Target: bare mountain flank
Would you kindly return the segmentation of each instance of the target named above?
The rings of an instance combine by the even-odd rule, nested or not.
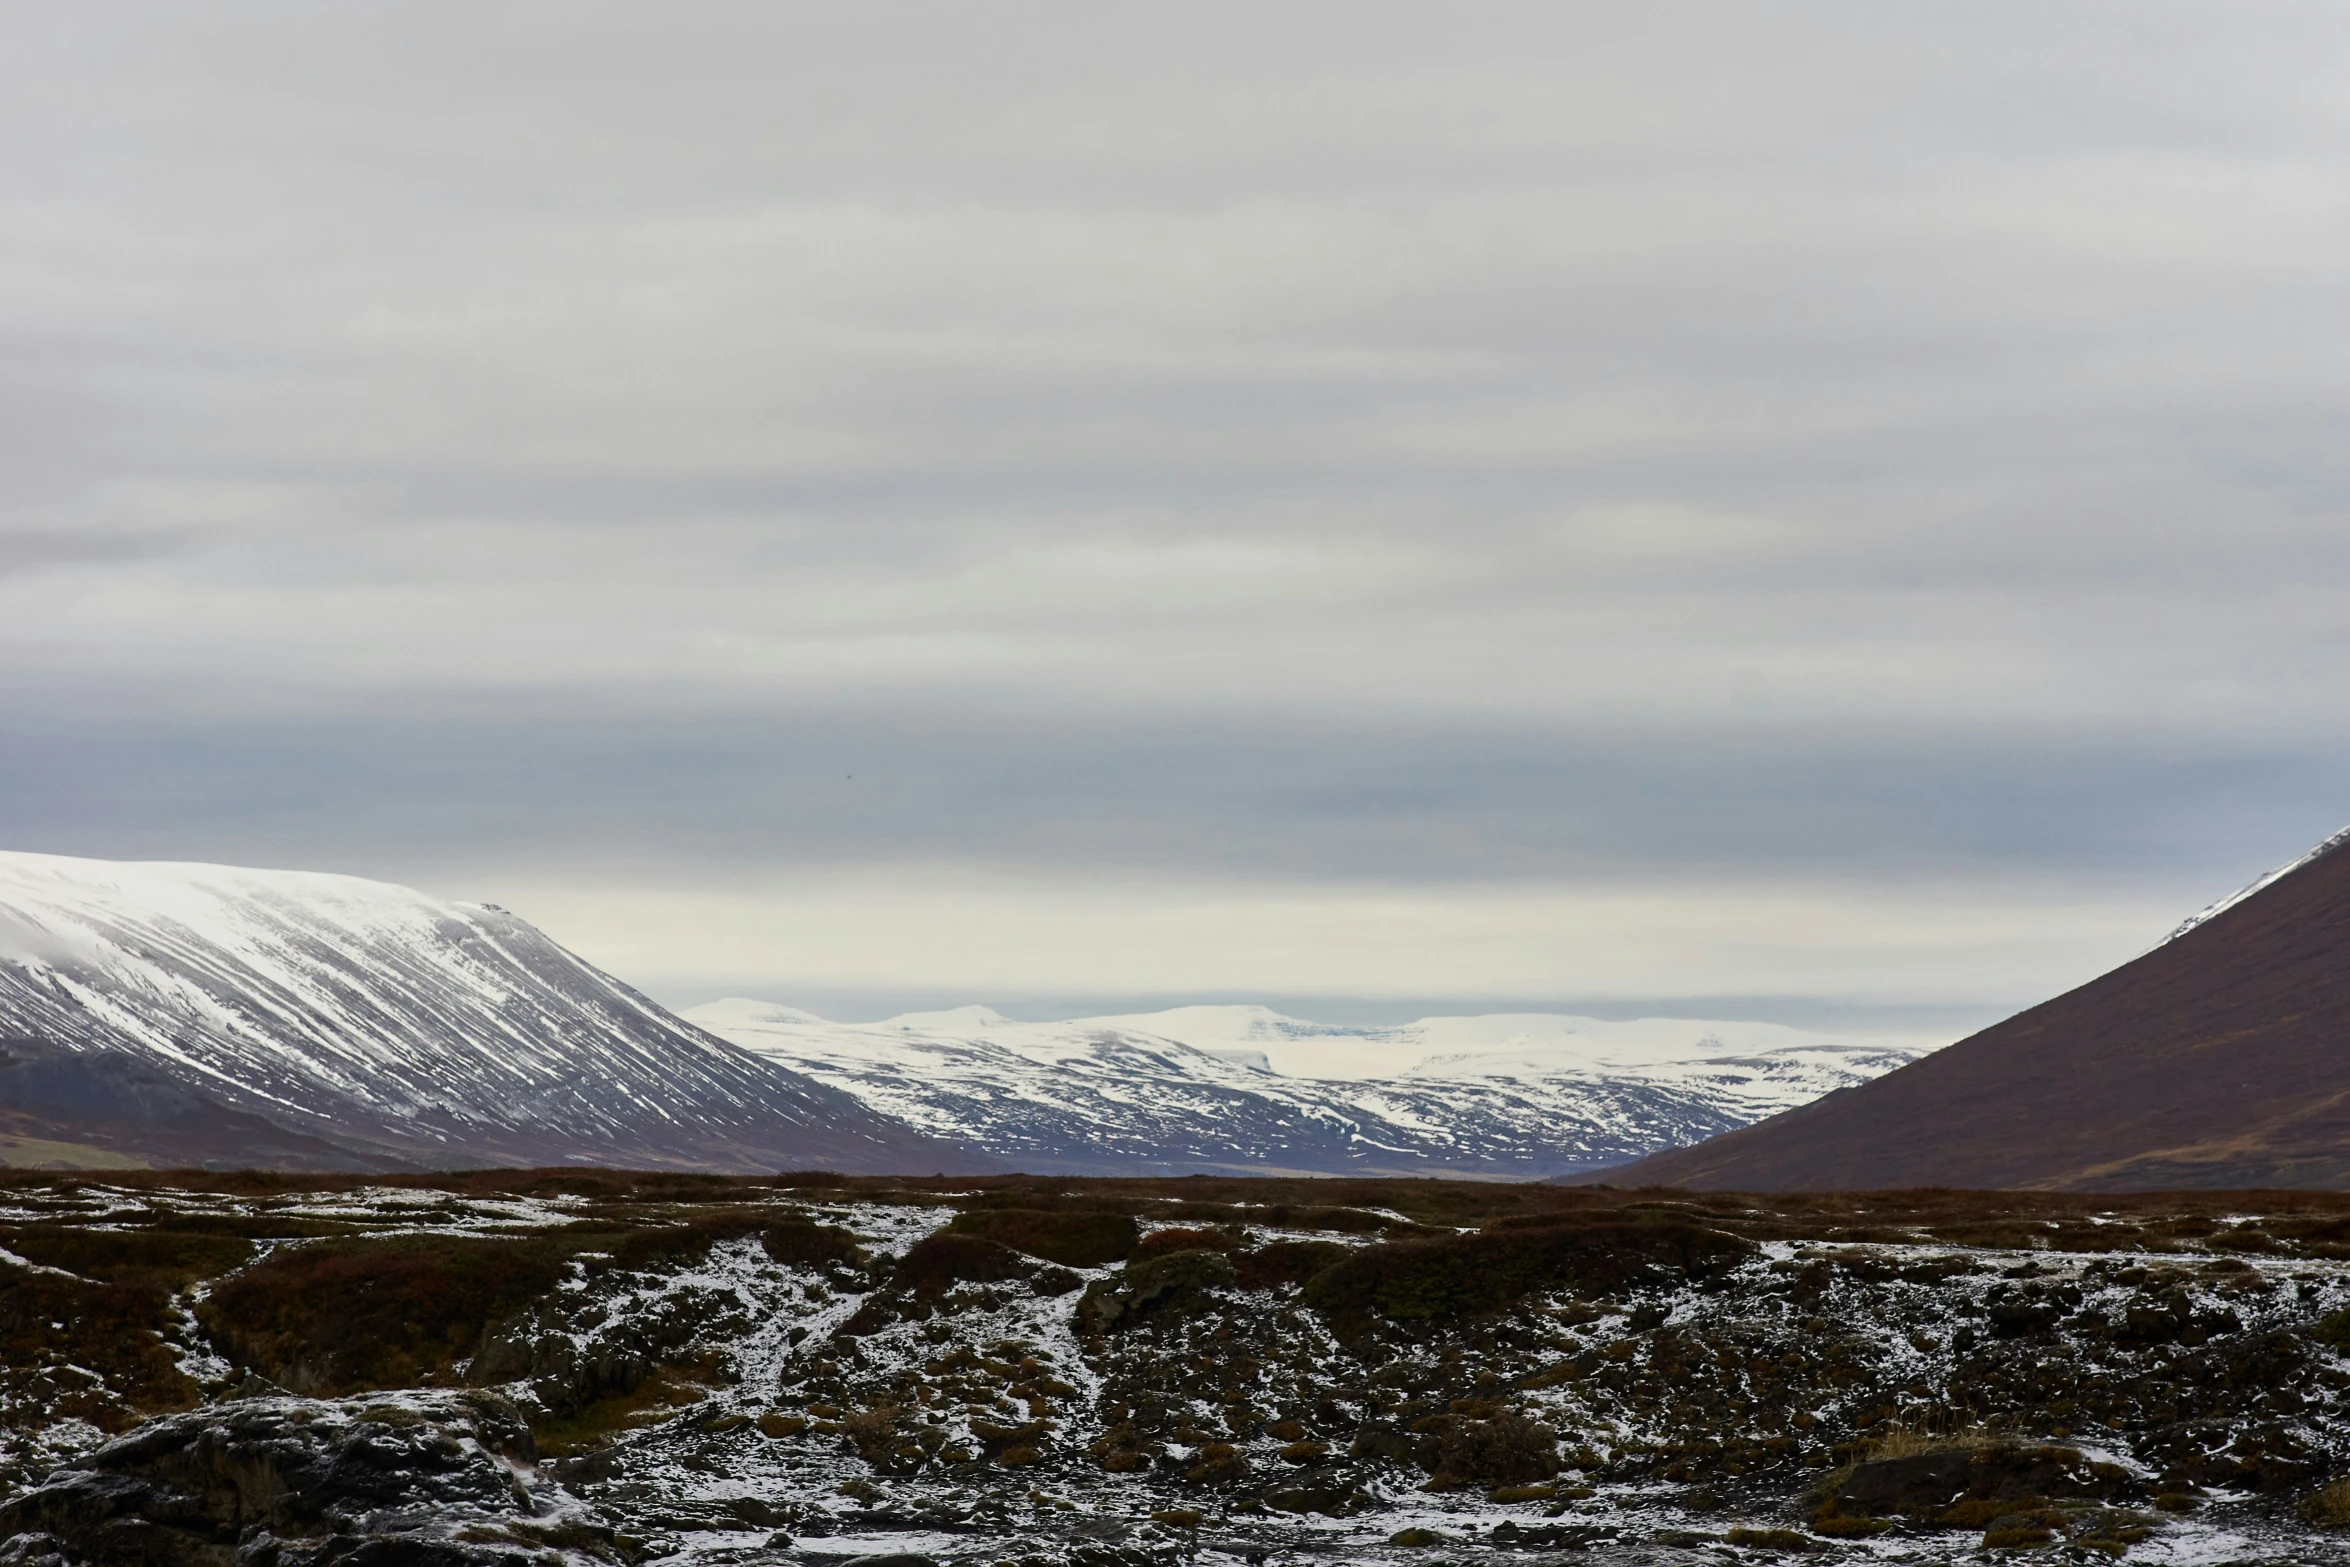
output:
[[[2190,922],[2161,946],[2100,978],[1882,1077],[1689,1148],[1665,1152],[1607,1173],[1610,1183],[1776,1191],[1942,1186],[2096,1191],[2350,1187],[2350,855],[2341,836]]]

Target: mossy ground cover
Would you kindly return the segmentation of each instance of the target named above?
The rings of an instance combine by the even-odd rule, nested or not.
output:
[[[433,1385],[448,1379],[455,1364],[476,1352],[489,1325],[543,1297],[562,1280],[577,1244],[575,1239],[414,1236],[325,1242],[284,1250],[216,1285],[196,1315],[230,1357],[293,1391],[333,1397],[362,1390]]]
[[[200,1387],[182,1372],[164,1337],[171,1327],[172,1292],[149,1276],[107,1282],[14,1268],[0,1269],[0,1402],[12,1424],[78,1419],[110,1432],[124,1430],[146,1415],[189,1407],[197,1401]]]
[[[1032,1256],[1071,1267],[1101,1267],[1125,1259],[1140,1241],[1140,1230],[1132,1215],[1117,1212],[1050,1210],[1030,1208],[977,1208],[958,1213],[949,1226],[954,1233],[984,1237]]]
[[[109,1283],[152,1283],[171,1290],[226,1273],[247,1261],[255,1251],[249,1238],[204,1226],[181,1223],[167,1228],[96,1229],[64,1224],[0,1227],[0,1247],[37,1265]]]
[[[1539,1289],[1563,1287],[1585,1293],[1611,1294],[1637,1283],[1669,1278],[1700,1279],[1719,1273],[1754,1252],[1753,1244],[1719,1229],[1673,1216],[1601,1214],[1551,1216],[1549,1222],[1498,1227],[1473,1235],[1385,1242],[1347,1255],[1306,1282],[1306,1299],[1324,1313],[1341,1319],[1371,1312],[1395,1319],[1438,1319],[1499,1310]]]
[[[180,1369],[166,1338],[172,1328],[175,1294],[197,1280],[226,1272],[251,1256],[252,1244],[239,1237],[182,1230],[103,1230],[55,1224],[0,1227],[0,1247],[24,1262],[0,1267],[0,1397],[11,1409],[42,1410],[88,1421],[103,1430],[122,1430],[144,1415],[194,1404],[200,1389]]]

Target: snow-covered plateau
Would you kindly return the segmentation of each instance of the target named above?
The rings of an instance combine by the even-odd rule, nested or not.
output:
[[[1619,1022],[1543,1013],[1440,1017],[1380,1028],[1307,1023],[1257,1006],[1194,1006],[1147,1014],[1019,1024],[980,1006],[907,1015],[868,1025],[834,1023],[789,1006],[733,998],[686,1010],[688,1020],[930,1134],[983,1147],[1012,1167],[1039,1172],[1244,1171],[1382,1174],[1444,1172],[1515,1177],[1579,1174],[1715,1135],[1874,1077],[1926,1052],[1917,1041],[1866,1042],[1769,1024],[1650,1019]]]

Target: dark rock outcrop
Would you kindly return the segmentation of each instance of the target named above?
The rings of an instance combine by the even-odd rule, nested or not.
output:
[[[245,1401],[159,1419],[0,1505],[0,1561],[15,1567],[67,1562],[79,1567],[323,1567],[330,1563],[399,1563],[403,1567],[515,1567],[539,1559],[563,1528],[540,1518],[517,1465],[533,1457],[530,1433],[515,1412],[492,1397],[438,1398],[411,1395],[387,1405],[325,1404],[285,1397]]]

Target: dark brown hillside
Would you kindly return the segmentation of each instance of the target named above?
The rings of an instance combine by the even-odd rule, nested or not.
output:
[[[1778,1191],[1938,1186],[2094,1190],[2350,1187],[2350,852],[2333,848],[2184,935],[2100,978],[1877,1080],[1732,1133],[1608,1172],[1610,1183]]]

